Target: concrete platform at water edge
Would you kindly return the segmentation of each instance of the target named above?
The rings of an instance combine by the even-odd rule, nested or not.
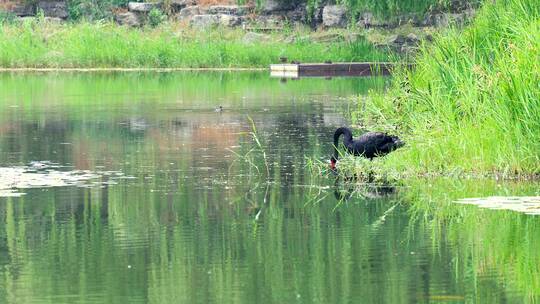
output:
[[[403,63],[381,62],[341,62],[337,63],[292,63],[272,64],[270,65],[271,77],[289,78],[308,77],[326,77],[349,76],[380,76],[389,75],[393,69],[399,66],[405,66],[410,67],[410,64]]]

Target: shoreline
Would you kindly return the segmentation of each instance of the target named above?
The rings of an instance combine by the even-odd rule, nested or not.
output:
[[[0,68],[0,73],[8,73],[13,72],[17,73],[34,72],[63,72],[67,73],[74,72],[83,72],[87,73],[98,72],[155,72],[159,73],[176,72],[252,72],[269,71],[269,68]]]

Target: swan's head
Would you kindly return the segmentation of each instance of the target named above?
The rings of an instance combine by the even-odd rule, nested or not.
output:
[[[332,156],[330,160],[330,167],[332,171],[333,169],[333,172],[336,168],[337,158],[334,156]]]

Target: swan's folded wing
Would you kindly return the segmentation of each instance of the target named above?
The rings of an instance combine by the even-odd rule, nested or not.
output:
[[[357,141],[363,144],[366,144],[376,146],[381,146],[387,143],[389,143],[393,142],[392,137],[387,135],[386,133],[378,132],[369,132],[360,136]]]

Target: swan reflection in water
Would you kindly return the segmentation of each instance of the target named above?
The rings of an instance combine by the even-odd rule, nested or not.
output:
[[[334,195],[336,199],[340,202],[347,201],[353,197],[360,197],[366,199],[379,199],[387,197],[393,195],[397,193],[396,187],[393,185],[385,185],[370,183],[358,183],[359,179],[355,176],[342,178],[340,177],[336,177],[334,185]],[[342,180],[340,184],[341,178]]]

